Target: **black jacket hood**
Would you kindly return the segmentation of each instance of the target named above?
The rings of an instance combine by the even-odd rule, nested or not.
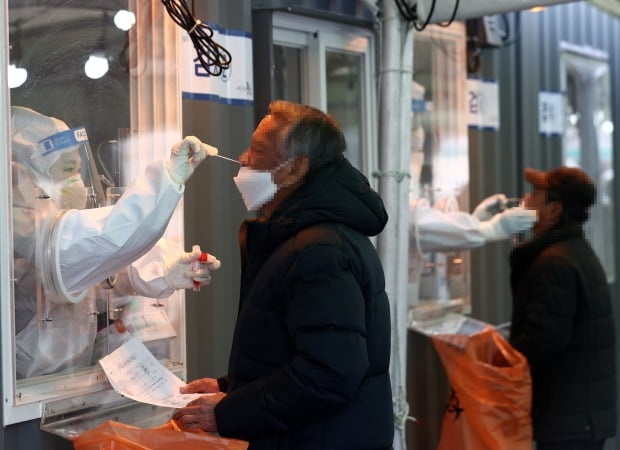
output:
[[[374,236],[381,232],[387,222],[388,217],[381,199],[376,192],[372,190],[366,177],[351,165],[348,160],[344,158],[329,165],[310,177],[306,183],[296,192],[283,202],[271,219],[277,222],[293,220],[299,228],[305,228],[310,225],[321,222],[333,222],[345,225],[367,236]]]
[[[343,158],[313,173],[304,184],[281,204],[268,221],[248,220],[242,226],[242,233],[245,226],[251,227],[253,235],[258,237],[247,245],[262,247],[262,251],[268,252],[275,246],[299,231],[319,223],[337,223],[349,227],[366,236],[375,236],[383,230],[388,220],[388,216],[380,196],[371,188],[366,177],[349,163],[347,159]]]

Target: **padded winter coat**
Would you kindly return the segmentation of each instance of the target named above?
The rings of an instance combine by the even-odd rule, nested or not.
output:
[[[530,365],[533,384],[533,397],[532,414],[535,439],[545,441],[584,439],[598,440],[615,435],[616,413],[615,337],[610,294],[605,273],[595,253],[584,237],[581,225],[571,221],[561,225],[514,249],[511,254],[511,281],[513,293],[513,313],[510,342],[526,356]]]
[[[388,220],[381,198],[369,186],[365,177],[344,159],[318,172],[280,206],[268,221],[245,221],[240,230],[242,265],[240,304],[229,362],[226,391],[228,395],[215,408],[218,430],[222,436],[248,440],[251,449],[342,450],[388,449],[392,446],[394,425],[389,370],[390,346],[390,311],[381,263],[368,237],[380,233]]]

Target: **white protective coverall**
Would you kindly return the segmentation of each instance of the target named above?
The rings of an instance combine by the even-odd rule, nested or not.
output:
[[[488,242],[498,241],[509,238],[514,235],[531,229],[536,219],[536,211],[518,207],[505,209],[506,197],[502,194],[495,194],[482,201],[476,208],[472,214],[461,211],[432,207],[426,199],[422,198],[410,202],[410,236],[415,246],[421,253],[465,250],[478,247]]]
[[[118,280],[114,288],[115,295],[137,295],[156,298],[168,297],[177,289],[193,287],[195,281],[202,285],[210,283],[210,271],[219,268],[219,261],[212,259],[196,271],[190,265],[199,258],[201,251],[185,253],[180,245],[161,238],[184,190],[184,184],[195,168],[205,157],[209,148],[194,137],[187,138],[173,147],[170,160],[151,163],[142,175],[129,186],[115,205],[91,209],[61,209],[68,207],[83,207],[86,199],[86,189],[79,175],[63,178],[80,159],[74,144],[83,143],[85,136],[83,129],[70,130],[62,121],[42,115],[28,108],[12,107],[11,116],[15,274],[15,321],[17,377],[21,378],[60,372],[90,365],[97,328],[95,297],[87,294],[97,284],[116,274]],[[46,147],[51,135],[54,142]]]

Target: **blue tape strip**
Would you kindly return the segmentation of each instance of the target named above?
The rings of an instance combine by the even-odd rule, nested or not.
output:
[[[43,148],[43,156],[71,147],[73,147],[83,142],[88,141],[88,137],[84,127],[71,128],[72,129],[60,132],[50,136],[38,142]]]
[[[237,36],[249,38],[252,38],[252,33],[247,31],[241,30],[223,28],[217,24],[211,23],[210,22],[206,24],[215,31],[216,31],[222,35]]]
[[[197,100],[201,100],[214,101],[225,104],[239,106],[249,106],[253,105],[253,100],[239,99],[234,99],[222,97],[218,95],[212,94],[208,94],[194,93],[183,91],[182,96],[183,99]]]

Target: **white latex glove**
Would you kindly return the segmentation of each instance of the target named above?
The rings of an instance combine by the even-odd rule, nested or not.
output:
[[[493,217],[496,214],[504,210],[506,206],[507,199],[504,194],[495,194],[486,198],[476,207],[472,213],[472,215],[481,221],[487,221]]]
[[[181,141],[172,146],[170,159],[166,163],[166,170],[173,182],[180,184],[184,184],[189,178],[197,166],[205,159],[207,155],[217,154],[216,148],[203,143],[195,136],[187,136]]]
[[[495,241],[509,238],[511,235],[529,230],[533,226],[537,219],[537,215],[535,210],[528,209],[521,207],[510,208],[494,216],[489,220],[480,223],[480,231],[487,241]]]
[[[214,256],[209,253],[206,262],[199,262],[202,252],[198,246],[194,246],[193,252],[184,253],[175,260],[169,267],[165,276],[165,280],[172,289],[192,289],[196,286],[194,282],[196,282],[198,286],[209,285],[211,281],[211,272],[218,269],[221,265],[220,261]]]

